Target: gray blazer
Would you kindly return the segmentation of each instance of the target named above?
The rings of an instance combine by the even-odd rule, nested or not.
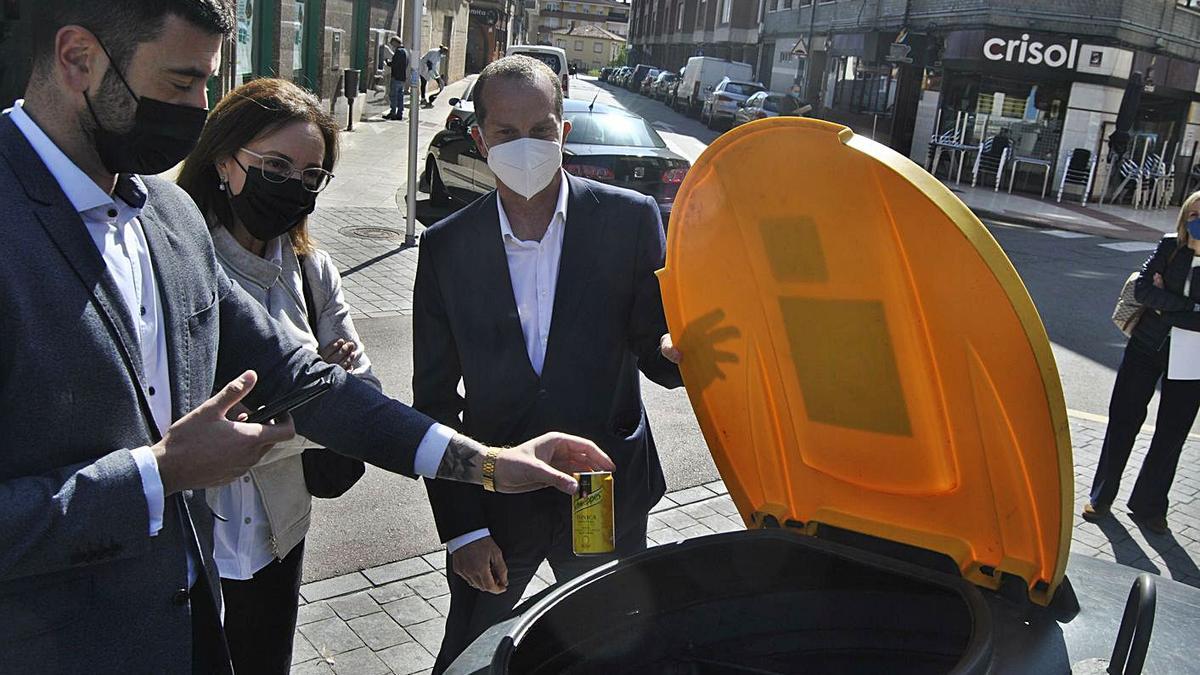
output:
[[[201,491],[167,497],[161,534],[149,538],[148,511],[139,475],[129,450],[159,440],[139,379],[142,371],[134,330],[117,289],[83,223],[43,163],[6,115],[0,124],[0,431],[0,672],[185,672],[191,669],[191,623],[187,586],[187,554],[198,551],[213,588],[219,584],[211,557],[212,518]],[[295,414],[297,431],[320,444],[400,474],[412,475],[415,450],[432,423],[429,418],[387,398],[279,332],[259,304],[230,282],[216,260],[204,219],[186,194],[169,182],[147,177],[148,200],[141,216],[163,304],[174,419],[180,418],[245,369],[256,369],[261,380],[246,401],[253,408],[328,373],[336,380],[334,390]]]

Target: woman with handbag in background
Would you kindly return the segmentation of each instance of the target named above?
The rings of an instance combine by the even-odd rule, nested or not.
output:
[[[1200,331],[1200,243],[1200,191],[1186,198],[1180,210],[1176,233],[1164,237],[1137,276],[1134,294],[1141,308],[1129,326],[1122,326],[1130,335],[1111,395],[1108,425],[1088,504],[1083,508],[1083,519],[1093,522],[1109,515],[1125,466],[1147,413],[1147,407],[1161,379],[1161,396],[1154,434],[1128,503],[1132,520],[1153,533],[1164,534],[1169,531],[1166,519],[1169,492],[1184,443],[1200,408],[1200,379],[1189,379],[1200,376],[1200,341],[1193,343],[1191,334],[1172,333],[1179,330]],[[1113,317],[1129,315],[1124,297]],[[1182,375],[1184,368],[1199,373]]]
[[[209,223],[217,258],[231,280],[260,302],[292,337],[376,388],[382,388],[371,369],[343,298],[340,277],[328,253],[314,248],[305,223],[319,193],[329,184],[338,149],[338,127],[314,96],[288,81],[258,78],[234,90],[215,107],[196,148],[183,165],[178,182],[194,199]],[[304,449],[305,439],[299,438],[272,448],[248,474],[207,494],[214,513],[214,556],[222,579],[226,634],[235,670],[240,673],[285,673],[289,672],[301,577],[304,539],[309,526],[311,496],[334,497],[348,490],[365,470],[362,463],[319,448]]]

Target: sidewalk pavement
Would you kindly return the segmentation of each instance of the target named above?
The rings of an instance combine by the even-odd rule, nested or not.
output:
[[[383,675],[429,672],[441,641],[449,605],[444,551],[433,551],[423,555],[304,585],[294,646],[292,674]],[[1170,534],[1161,536],[1139,529],[1121,508],[1114,508],[1115,517],[1100,525],[1083,522],[1079,517],[1097,463],[1105,429],[1101,417],[1074,415],[1070,420],[1075,449],[1075,516],[1071,552],[1129,565],[1200,588],[1200,463],[1194,461],[1200,448],[1200,437],[1188,440],[1171,493]],[[648,530],[648,545],[668,545],[690,538],[745,528],[722,481],[669,493],[652,512]],[[1123,506],[1151,438],[1144,432],[1137,441],[1117,506]],[[551,570],[544,564],[524,595],[533,596],[554,582]]]
[[[996,191],[990,186],[971,187],[968,182],[958,184],[944,179],[945,184],[981,219],[1042,228],[1053,228],[1117,239],[1151,242],[1158,241],[1164,233],[1175,231],[1178,208],[1173,206],[1165,209],[1134,209],[1128,205],[1100,204],[1091,201],[1086,207],[1080,204],[1077,196],[1070,199],[1064,193],[1064,201],[1056,204],[1054,192],[1048,192],[1045,200],[1033,195]]]
[[[355,123],[355,131],[340,134],[341,152],[334,179],[318,200],[318,206],[309,219],[310,231],[320,247],[330,253],[343,277],[343,292],[356,315],[371,318],[411,314],[411,301],[417,254],[416,248],[404,246],[406,223],[407,148],[410,126],[407,108],[405,121],[384,120],[381,115],[389,110],[386,97],[376,92],[367,92],[364,119]],[[431,139],[443,126],[450,109],[448,99],[463,92],[468,80],[448,84],[432,108],[419,111],[418,157],[423,160]],[[418,236],[426,225],[418,221],[415,230]]]

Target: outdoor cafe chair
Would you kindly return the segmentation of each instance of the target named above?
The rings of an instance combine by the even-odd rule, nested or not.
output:
[[[1069,184],[1082,185],[1081,205],[1086,206],[1091,187],[1096,165],[1095,157],[1090,150],[1083,148],[1075,148],[1071,152],[1068,162],[1061,179],[1057,195],[1057,202],[1061,203],[1065,186]]]
[[[972,187],[977,186],[980,175],[986,173],[995,173],[995,180],[994,191],[998,192],[1001,183],[1001,179],[1008,159],[1011,147],[1011,142],[1007,137],[993,136],[982,142],[979,146],[972,173]]]

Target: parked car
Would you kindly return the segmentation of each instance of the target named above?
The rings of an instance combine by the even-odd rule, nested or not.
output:
[[[560,76],[564,97],[569,96],[570,69],[565,50],[561,48],[545,45],[514,44],[507,47],[506,56],[522,55],[534,58],[544,63]]]
[[[448,102],[451,107],[451,111],[448,115],[444,127],[446,129],[452,129],[464,125],[467,118],[472,116],[474,112],[473,96],[476,80],[472,79],[468,84],[462,95],[459,97],[450,98]]]
[[[760,91],[746,99],[745,103],[739,107],[735,113],[732,126],[738,126],[754,120],[780,116],[802,116],[813,109],[810,105],[803,104],[795,98],[786,93]]]
[[[639,89],[644,79],[651,70],[658,70],[654,66],[646,64],[638,64],[633,70],[626,84],[627,88],[636,93]]]
[[[611,67],[603,67],[600,71],[598,78],[599,81],[603,82],[607,82],[609,77],[615,69]]]
[[[751,96],[766,89],[761,83],[733,80],[727,77],[719,82],[704,103],[701,113],[701,121],[711,129],[717,129],[720,125],[731,125],[738,108]]]
[[[563,168],[570,173],[609,184],[629,188],[653,197],[659,206],[664,222],[668,220],[676,194],[690,165],[686,159],[668,149],[664,141],[645,119],[622,110],[580,100],[564,100],[564,116],[573,126],[564,146]],[[436,206],[452,202],[467,203],[495,189],[495,178],[468,132],[474,121],[473,113],[459,125],[439,131],[431,141],[420,181],[420,189],[430,194],[430,201]]]
[[[679,74],[668,71],[664,71],[657,77],[653,86],[651,95],[653,99],[665,101],[671,85],[679,79]]]
[[[642,79],[638,87],[638,93],[649,97],[653,92],[653,87],[658,77],[663,71],[655,68],[651,68]]]
[[[718,83],[725,78],[737,81],[750,81],[753,76],[753,68],[749,63],[735,62],[709,57],[696,56],[689,59],[675,102],[675,109],[692,117],[700,114],[705,102]]]

